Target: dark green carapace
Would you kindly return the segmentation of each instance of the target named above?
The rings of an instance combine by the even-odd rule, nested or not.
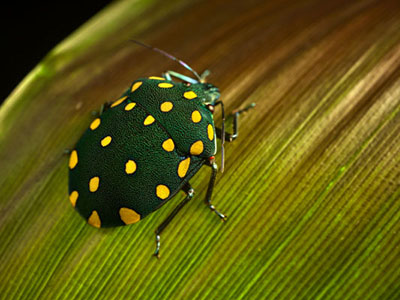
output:
[[[155,255],[159,258],[160,234],[184,205],[193,197],[194,191],[189,182],[190,178],[204,165],[211,167],[211,174],[205,201],[206,205],[225,222],[226,216],[218,211],[211,203],[211,198],[218,168],[214,156],[217,151],[216,137],[221,139],[221,171],[224,165],[224,142],[236,139],[238,132],[238,115],[255,105],[251,104],[242,110],[236,110],[233,114],[233,134],[226,133],[224,127],[224,108],[218,88],[204,81],[209,71],[204,72],[201,76],[185,63],[160,49],[149,46],[133,40],[135,43],[160,53],[177,62],[194,74],[196,78],[192,78],[170,70],[161,77],[144,78],[134,81],[129,89],[116,101],[100,110],[99,116],[94,119],[75,147],[70,153],[69,166],[69,197],[72,204],[90,225],[97,227],[106,227],[132,224],[138,221],[167,202],[180,190],[185,192],[186,196],[160,225],[156,230],[156,248]],[[221,105],[222,119],[222,128],[215,128],[213,118],[214,106]],[[172,77],[179,78],[179,82],[173,81]]]
[[[118,226],[136,222],[158,208],[175,195],[206,161],[216,153],[216,139],[212,112],[206,107],[218,94],[218,90],[210,84],[195,84],[189,85],[156,77],[135,80],[130,89],[97,118],[91,124],[77,144],[70,157],[69,191],[72,203],[83,217],[92,225],[99,227]]]

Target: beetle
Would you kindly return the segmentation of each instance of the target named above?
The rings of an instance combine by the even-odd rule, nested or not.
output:
[[[126,225],[138,222],[150,213],[158,209],[181,190],[185,192],[186,196],[156,230],[156,249],[154,255],[159,258],[160,234],[184,205],[192,199],[194,191],[189,181],[204,164],[212,168],[205,201],[208,207],[222,220],[226,221],[226,215],[218,211],[211,202],[212,194],[218,169],[215,157],[217,150],[216,138],[221,138],[221,171],[224,164],[224,142],[236,140],[238,133],[238,116],[243,112],[254,107],[254,103],[233,113],[233,134],[225,132],[223,103],[220,99],[219,89],[205,80],[209,72],[207,71],[200,75],[184,62],[162,50],[136,41],[132,41],[140,45],[160,53],[177,62],[195,75],[195,79],[173,71],[166,71],[162,77],[153,76],[135,80],[127,91],[116,101],[103,105],[97,117],[93,120],[76,145],[70,152],[69,161],[69,201],[89,224],[95,227],[106,227]],[[216,105],[221,105],[222,117],[222,129],[215,127],[213,117],[214,109]],[[175,82],[172,77],[181,80]]]

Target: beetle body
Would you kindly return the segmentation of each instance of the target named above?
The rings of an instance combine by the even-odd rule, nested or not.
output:
[[[159,77],[149,77],[134,81],[129,89],[105,111],[92,122],[71,153],[69,161],[69,191],[71,203],[90,224],[96,227],[118,226],[135,223],[164,204],[176,194],[200,168],[205,163],[216,154],[216,132],[211,109],[219,97],[219,90],[210,84],[200,82],[193,84],[172,81]]]

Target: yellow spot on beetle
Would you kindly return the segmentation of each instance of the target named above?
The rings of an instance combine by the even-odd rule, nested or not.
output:
[[[70,194],[69,199],[73,207],[77,206],[76,205],[76,202],[79,196],[79,193],[76,191],[74,191]]]
[[[99,184],[99,177],[95,176],[96,177],[91,178],[89,182],[89,188],[90,192],[96,192],[98,190]]]
[[[209,140],[212,141],[214,138],[214,130],[212,125],[210,123],[207,127],[207,132]]]
[[[108,136],[104,137],[101,141],[101,145],[104,147],[108,146],[111,142],[112,139],[111,136]]]
[[[119,105],[120,104],[127,99],[127,96],[125,96],[115,101],[110,107],[112,108]]]
[[[163,88],[169,88],[173,87],[173,84],[165,82],[161,83],[160,84],[159,82],[158,87]]]
[[[130,103],[129,103],[125,106],[124,110],[125,108],[125,111],[129,111],[133,109],[136,105],[136,103],[134,102]]]
[[[96,210],[94,210],[90,216],[88,220],[88,224],[89,224],[95,227],[100,228],[101,226],[101,222],[98,214]]]
[[[77,151],[75,150],[73,150],[70,155],[69,164],[69,168],[72,169],[76,167],[74,166],[76,166],[78,162],[78,158]]]
[[[170,138],[166,140],[165,140],[162,145],[162,147],[165,151],[170,152],[174,150],[174,143],[172,139]]]
[[[93,130],[94,130],[99,127],[100,123],[101,123],[101,119],[100,118],[96,118],[95,121],[94,119],[90,125],[90,129]]]
[[[194,123],[196,123],[200,122],[202,118],[200,112],[197,110],[196,110],[192,112],[191,118]]]
[[[135,223],[139,221],[140,221],[140,215],[136,212],[134,210],[127,208],[124,207],[120,208],[119,212],[121,220],[127,225]]]
[[[153,116],[152,115],[148,115],[144,121],[144,125],[146,126],[152,124],[155,120]]]
[[[203,152],[204,148],[203,142],[199,140],[199,141],[196,142],[192,144],[192,146],[190,148],[190,153],[193,155],[199,155]]]
[[[197,94],[195,92],[191,91],[186,91],[188,92],[185,92],[183,96],[185,96],[183,97],[190,100],[193,99],[197,97]]]
[[[168,112],[172,110],[173,106],[172,102],[166,101],[167,102],[163,102],[160,107],[160,110],[163,112]]]
[[[136,171],[137,167],[136,163],[132,160],[128,160],[125,166],[125,172],[128,174],[132,174]]]
[[[134,83],[131,89],[131,92],[133,92],[137,90],[142,84],[142,82],[140,81],[135,83]]]
[[[165,78],[156,76],[150,76],[149,79],[156,80],[165,80]]]
[[[167,198],[170,194],[170,192],[169,188],[165,185],[157,185],[156,190],[156,194],[159,198],[163,200]]]
[[[181,161],[178,166],[178,176],[181,178],[183,178],[186,174],[189,168],[190,164],[190,157],[189,157],[184,160]]]

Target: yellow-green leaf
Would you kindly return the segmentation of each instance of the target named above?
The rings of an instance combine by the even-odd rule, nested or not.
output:
[[[114,2],[50,52],[10,95],[0,110],[0,299],[382,299],[400,299],[400,5],[395,1],[384,0],[352,1],[227,1],[147,1],[134,0]],[[182,192],[159,210],[134,225],[108,229],[96,229],[86,224],[70,205],[67,192],[68,158],[62,152],[74,145],[93,119],[91,112],[107,101],[116,100],[135,78],[146,76],[157,76],[170,69],[189,74],[179,65],[156,53],[130,42],[132,38],[142,40],[171,53],[188,63],[199,72],[210,68],[209,81],[220,88],[227,112],[256,101],[256,108],[241,116],[239,138],[232,143],[226,143],[226,171],[218,176],[212,202],[230,217],[224,225],[203,203],[210,171],[206,166],[190,181],[197,194],[161,235],[161,260],[152,257],[155,246],[154,230],[184,196]],[[218,107],[215,116],[217,125],[222,121]]]

